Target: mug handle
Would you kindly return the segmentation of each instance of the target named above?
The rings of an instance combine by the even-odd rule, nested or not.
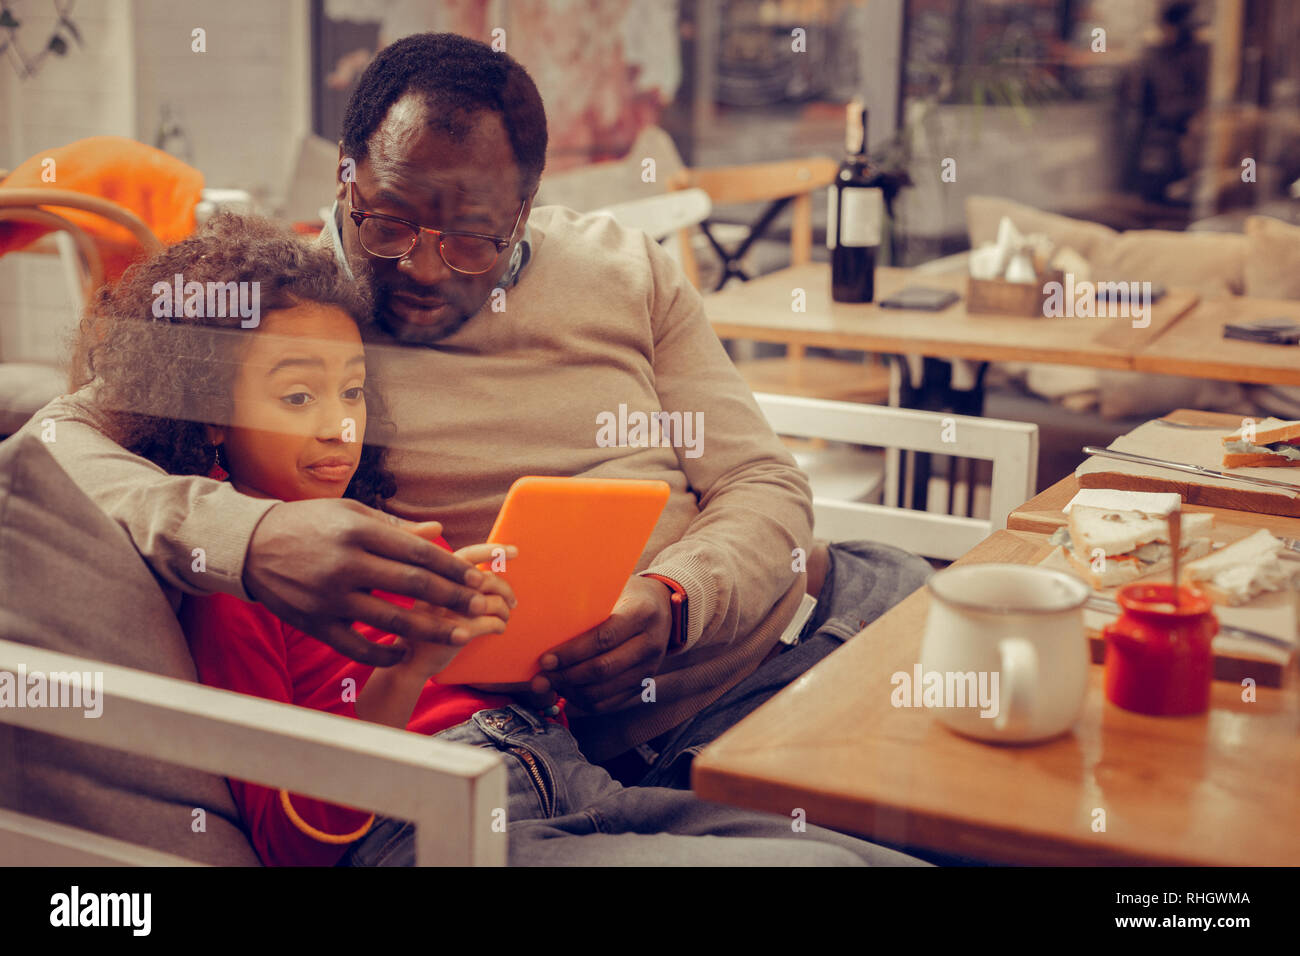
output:
[[[1030,641],[1022,637],[1011,637],[999,641],[998,646],[1001,662],[1001,673],[999,710],[994,720],[994,726],[997,731],[1029,727],[1035,707],[1039,665],[1037,651]]]

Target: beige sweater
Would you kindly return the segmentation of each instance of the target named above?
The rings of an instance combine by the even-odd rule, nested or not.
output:
[[[389,509],[409,519],[438,519],[455,548],[485,539],[511,482],[526,474],[661,479],[671,484],[671,497],[637,569],[666,575],[684,586],[690,604],[686,647],[668,656],[656,677],[655,702],[638,702],[623,711],[574,721],[589,758],[603,759],[674,728],[754,670],[796,612],[806,578],[793,570],[792,551],[811,548],[811,502],[807,480],[769,428],[705,318],[702,299],[658,244],[601,216],[585,216],[560,207],[540,207],[530,217],[532,257],[499,312],[489,303],[457,332],[431,349],[368,343],[367,352],[389,401],[398,432],[390,460],[400,488]],[[254,527],[271,503],[250,499],[209,478],[169,476],[94,432],[94,412],[74,395],[46,406],[27,427],[35,430],[46,417],[60,423],[51,451],[73,478],[126,529],[164,583],[195,594],[221,590],[247,599],[241,581],[244,555]],[[677,413],[697,427],[635,445],[630,431],[621,444],[616,423],[657,411]],[[207,573],[191,571],[195,546],[206,550]]]

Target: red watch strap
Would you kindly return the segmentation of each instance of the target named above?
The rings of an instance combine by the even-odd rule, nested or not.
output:
[[[685,590],[679,583],[672,579],[659,574],[647,573],[642,576],[654,579],[662,583],[670,589],[670,604],[672,616],[672,627],[668,650],[673,651],[678,650],[686,644],[687,622],[687,596]]]

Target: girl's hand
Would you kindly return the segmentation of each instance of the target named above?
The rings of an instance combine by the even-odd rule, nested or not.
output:
[[[422,685],[447,666],[458,653],[463,645],[424,641],[418,642],[399,637],[393,644],[407,651],[407,657],[389,669],[397,680],[408,678],[413,682]]]
[[[419,642],[398,638],[396,644],[407,650],[407,656],[395,668],[419,677],[423,682],[447,666],[465,644],[482,634],[503,633],[510,613],[507,606],[512,606],[516,603],[513,592],[505,581],[490,572],[482,572],[485,580],[479,589],[484,593],[500,596],[487,613],[476,617],[468,617],[450,609],[416,601],[413,608],[452,624],[450,643],[423,641]],[[471,564],[486,562],[503,554],[508,560],[518,556],[518,550],[512,546],[482,544],[466,547],[456,552],[456,556]]]
[[[499,632],[504,628],[493,625],[493,620],[498,619],[502,622],[509,620],[509,610],[518,604],[513,591],[505,581],[489,571],[478,571],[483,580],[477,587],[478,592],[486,596],[486,606],[480,615],[470,617],[446,607],[439,608],[424,601],[416,600],[412,610],[433,614],[440,619],[457,625],[448,636],[451,643],[462,645],[480,634]],[[517,548],[509,545],[487,544],[475,544],[454,552],[454,556],[471,565],[491,562],[501,557],[512,559],[518,556]],[[442,526],[437,522],[410,523],[407,530],[432,541],[441,534]]]
[[[468,546],[454,552],[455,556],[471,564],[490,563],[500,558],[510,560],[518,557],[518,550],[515,546],[484,543]],[[511,588],[507,582],[490,571],[484,571],[480,569],[485,579],[478,589],[482,592],[501,596],[511,609],[517,605],[517,601]],[[508,619],[508,611],[503,619]]]
[[[545,677],[538,675],[528,682],[471,685],[474,689],[489,693],[513,696],[525,702],[534,710],[545,710],[557,702],[558,696]],[[517,547],[491,544],[481,544],[459,549],[454,555],[472,564],[488,563],[503,555],[497,549],[504,547],[504,557],[510,560],[518,556]],[[486,579],[481,588],[485,593],[495,593],[507,598],[511,606],[515,606],[514,596],[507,583],[489,572],[484,572]],[[505,590],[496,590],[497,584]]]

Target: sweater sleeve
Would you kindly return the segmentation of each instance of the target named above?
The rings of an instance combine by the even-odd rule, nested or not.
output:
[[[222,595],[187,599],[182,603],[181,616],[201,683],[286,703],[295,703],[289,666],[285,630],[286,626],[261,606]],[[266,865],[332,866],[338,862],[351,842],[365,835],[374,819],[373,814],[273,788],[231,779],[229,786],[255,850]]]
[[[139,552],[163,583],[190,594],[226,593],[248,600],[242,581],[245,556],[255,527],[276,500],[252,498],[236,491],[230,484],[199,476],[173,476],[146,459],[131,453],[106,436],[103,420],[90,401],[91,385],[76,393],[56,399],[37,412],[21,430],[41,437],[52,456],[87,496],[127,531]]]
[[[751,632],[802,576],[795,548],[807,554],[813,542],[811,492],[808,479],[773,432],[705,316],[703,300],[679,268],[656,242],[646,239],[653,279],[651,308],[654,376],[662,410],[693,415],[699,424],[696,447],[676,446],[679,464],[699,500],[699,512],[679,541],[663,549],[643,572],[662,575],[680,583],[687,595],[687,631],[682,651],[698,645],[725,643]]]

